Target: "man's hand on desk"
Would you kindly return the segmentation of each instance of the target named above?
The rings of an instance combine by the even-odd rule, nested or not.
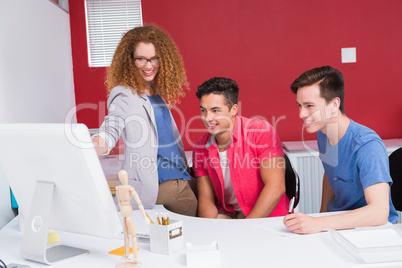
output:
[[[293,232],[295,233],[302,234],[310,234],[320,232],[324,230],[325,228],[323,227],[321,221],[323,220],[320,218],[313,217],[299,212],[296,213],[285,215],[283,222],[285,226]]]

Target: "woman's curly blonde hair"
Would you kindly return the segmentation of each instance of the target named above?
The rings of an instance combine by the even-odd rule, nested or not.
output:
[[[182,58],[174,42],[168,34],[160,28],[153,25],[149,25],[141,27],[137,27],[130,30],[124,35],[115,51],[111,65],[108,71],[106,85],[107,83],[108,94],[116,85],[130,86],[134,94],[143,94],[146,87],[146,83],[137,70],[134,60],[134,52],[139,42],[148,43],[152,43],[155,47],[158,58],[160,63],[159,70],[153,82],[155,90],[159,91],[160,95],[164,97],[168,103],[173,105],[180,102],[179,97],[185,96],[184,88],[189,90],[189,84],[186,75]],[[157,93],[154,91],[153,94]]]

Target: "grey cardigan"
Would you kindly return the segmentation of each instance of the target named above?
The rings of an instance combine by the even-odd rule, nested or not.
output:
[[[158,140],[158,135],[154,113],[154,110],[146,94],[140,95],[133,93],[130,88],[122,86],[118,86],[112,89],[107,102],[108,114],[100,128],[98,135],[102,137],[107,142],[108,148],[107,155],[114,147],[122,134],[123,135],[124,145],[124,159],[122,168],[128,172],[129,184],[134,187],[146,209],[153,208],[156,202],[159,187],[157,162]],[[188,167],[181,138],[175,122],[171,114],[171,125],[174,137],[183,161],[184,169]],[[134,200],[130,200],[134,209],[139,207]]]

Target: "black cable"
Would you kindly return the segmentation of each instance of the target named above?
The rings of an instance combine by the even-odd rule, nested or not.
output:
[[[7,268],[6,264],[0,259],[0,263],[1,261],[2,265],[0,265],[1,268]]]

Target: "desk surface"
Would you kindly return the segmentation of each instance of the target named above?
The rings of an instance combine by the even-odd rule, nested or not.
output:
[[[221,256],[221,267],[340,267],[402,267],[402,263],[390,263],[378,265],[359,264],[355,259],[336,243],[327,232],[310,235],[298,235],[282,236],[279,231],[286,231],[282,223],[282,217],[246,220],[221,220],[196,218],[170,213],[170,218],[183,221],[184,242],[190,242],[194,245],[206,245],[217,240]],[[51,267],[113,267],[121,261],[121,257],[108,254],[107,252],[123,245],[123,241],[118,239],[111,240],[68,233],[59,232],[62,244],[88,249],[92,252],[88,255]],[[0,257],[6,264],[11,263],[27,264],[31,267],[45,267],[47,266],[24,260],[19,254],[22,235],[18,230],[18,217],[0,230]],[[139,243],[139,258],[142,262],[139,267],[165,268],[170,267],[186,267],[186,250],[183,250],[170,256],[151,253],[149,244]],[[146,226],[138,211],[134,211],[133,220],[136,228],[142,228]],[[155,211],[164,211],[164,207],[158,206],[146,212],[154,219]]]

